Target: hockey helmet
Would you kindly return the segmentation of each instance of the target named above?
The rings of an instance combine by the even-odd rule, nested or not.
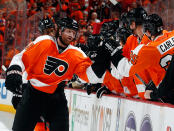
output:
[[[127,18],[128,26],[130,26],[131,25],[133,21],[137,24],[135,25],[139,25],[143,24],[143,23],[147,16],[147,12],[141,7],[137,7],[139,8],[135,8],[131,10],[127,13],[127,17],[125,18]]]
[[[55,28],[53,21],[51,19],[47,17],[48,18],[45,18],[41,20],[40,19],[39,26],[39,31],[43,33],[44,31],[45,30],[51,28]]]
[[[146,20],[144,24],[144,30],[145,32],[148,31],[152,34],[150,35],[157,35],[161,33],[163,29],[163,23],[162,19],[159,15],[155,14],[153,14],[149,15],[146,19]]]
[[[65,29],[63,28],[68,28],[73,30],[78,31],[79,27],[78,23],[76,23],[78,22],[70,18],[60,18],[62,19],[58,19],[56,22],[56,23],[58,26],[60,28]]]

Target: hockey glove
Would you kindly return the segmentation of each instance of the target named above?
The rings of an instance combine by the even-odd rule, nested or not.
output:
[[[22,98],[22,95],[14,95],[12,98],[11,102],[15,110],[16,108],[17,110],[17,106],[20,102]]]
[[[84,86],[86,86],[87,93],[89,96],[92,92],[96,92],[98,88],[99,85],[102,85],[100,84],[90,84],[88,83]]]
[[[101,98],[103,94],[110,94],[111,93],[109,89],[105,86],[103,86],[99,88],[96,93],[97,98]]]
[[[154,91],[150,93],[150,96],[151,100],[158,101],[159,99],[158,91],[154,83],[152,82],[154,81],[150,81],[146,87],[146,90],[150,90]]]
[[[105,48],[110,54],[112,63],[113,63],[116,68],[117,66],[119,61],[123,58],[122,53],[122,47],[119,43],[119,42],[114,39],[110,39],[112,38],[108,39],[107,38],[104,42],[103,40],[103,44]]]
[[[122,47],[119,43],[119,42],[114,39],[110,38],[106,39],[103,41],[103,44],[105,48],[111,55],[112,57],[118,50],[122,49]]]
[[[22,70],[20,66],[16,65],[13,65],[9,67],[6,72],[5,86],[7,89],[8,90],[14,93],[15,94],[22,94]]]
[[[20,102],[22,98],[22,95],[21,95],[17,94],[13,94],[13,96],[11,102],[15,110],[17,107],[17,106]],[[22,94],[23,94],[24,91],[27,87],[27,83],[23,83],[25,84],[22,84]]]

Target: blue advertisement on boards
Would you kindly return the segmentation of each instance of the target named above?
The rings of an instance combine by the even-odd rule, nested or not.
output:
[[[4,80],[0,80],[0,98],[2,99],[6,99],[7,97],[7,91],[5,87],[5,81]]]

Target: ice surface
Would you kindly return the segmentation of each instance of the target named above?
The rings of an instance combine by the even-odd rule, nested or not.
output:
[[[6,112],[4,112],[0,111],[0,131],[12,131],[11,127],[12,129],[12,126],[14,118],[14,114]]]

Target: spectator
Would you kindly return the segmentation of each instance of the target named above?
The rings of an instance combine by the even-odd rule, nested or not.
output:
[[[12,43],[13,44],[8,44],[8,48],[7,53],[5,56],[5,67],[9,67],[11,61],[14,55],[18,54],[19,52],[19,50],[15,48],[14,49],[14,44]]]
[[[5,34],[4,36],[5,32],[5,19],[3,17],[3,12],[0,11],[0,63],[2,66],[2,59],[4,47],[4,38]],[[1,74],[1,69],[0,72]]]
[[[72,2],[70,6],[71,6],[70,12],[71,10],[71,16],[70,14],[71,18],[72,18],[76,20],[78,22],[81,20],[83,20],[83,12],[81,11],[81,7],[78,2],[73,2],[73,4]]]
[[[89,21],[89,23],[93,24],[94,23],[99,23],[100,21],[98,18],[97,13],[96,12],[92,12],[91,17]]]

